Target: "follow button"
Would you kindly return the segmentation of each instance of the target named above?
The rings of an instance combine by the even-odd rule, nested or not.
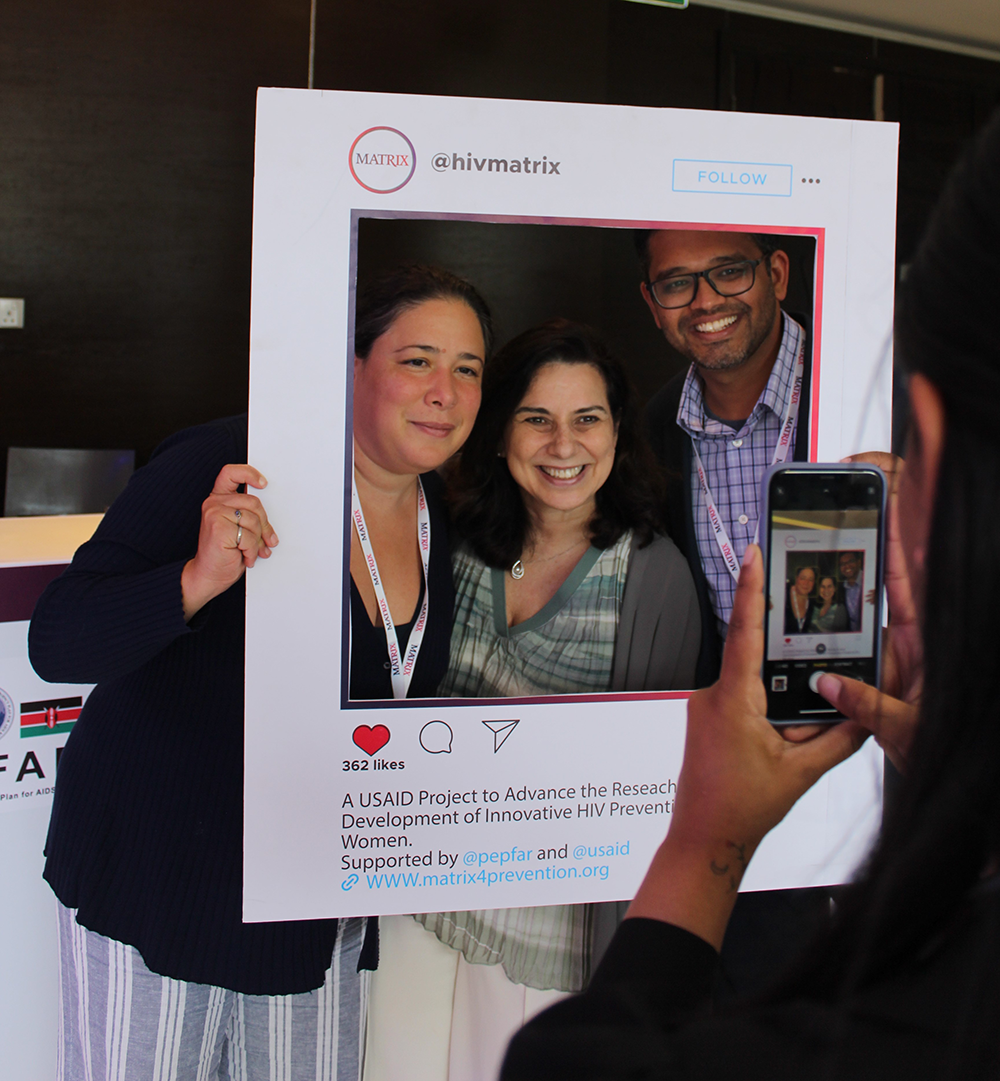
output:
[[[792,166],[783,164],[675,159],[673,163],[673,190],[677,192],[698,192],[766,196],[790,197],[792,189]]]

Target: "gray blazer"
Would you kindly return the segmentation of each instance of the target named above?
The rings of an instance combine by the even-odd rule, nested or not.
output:
[[[640,548],[633,542],[623,598],[612,671],[611,691],[642,691],[692,689],[701,642],[701,614],[694,581],[686,560],[671,539],[658,535],[646,548]],[[594,903],[592,917],[591,972],[596,968],[629,905],[629,901]]]
[[[611,691],[642,691],[692,689],[701,641],[701,615],[693,578],[686,560],[671,539],[657,535],[647,547],[639,548],[633,540],[617,635],[611,685]]]

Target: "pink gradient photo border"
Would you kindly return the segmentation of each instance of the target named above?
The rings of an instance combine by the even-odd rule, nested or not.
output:
[[[766,224],[621,219],[617,218],[573,218],[556,216],[483,214],[353,208],[351,212],[351,228],[347,354],[347,402],[353,401],[353,358],[354,318],[357,286],[358,226],[360,219],[458,221],[498,224],[523,224],[615,229],[696,230],[813,237],[816,243],[813,286],[813,322],[809,412],[809,461],[816,461],[818,453],[818,422],[825,250],[825,227],[781,226]],[[695,690],[598,693],[487,698],[433,698],[390,700],[353,700],[349,698],[350,589],[351,469],[353,436],[351,416],[349,410],[345,426],[344,513],[344,556],[343,584],[341,710],[352,710],[405,708],[434,706],[444,708],[477,706],[491,709],[552,703],[612,702],[686,700]]]

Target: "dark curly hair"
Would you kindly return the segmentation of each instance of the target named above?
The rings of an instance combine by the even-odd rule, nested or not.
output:
[[[662,509],[664,505],[661,472],[642,435],[635,394],[622,363],[612,356],[599,336],[587,326],[557,318],[526,331],[506,344],[487,366],[484,376],[482,404],[475,426],[449,479],[449,493],[457,532],[489,567],[507,567],[520,557],[529,540],[530,524],[522,493],[510,473],[505,459],[497,455],[510,420],[540,368],[550,363],[589,364],[602,374],[613,419],[617,427],[617,445],[611,474],[596,494],[596,512],[590,524],[592,544],[601,550],[614,545],[626,530],[635,529],[642,545],[650,543],[655,532],[663,532]]]
[[[934,211],[899,294],[896,321],[897,353],[909,373],[920,373],[936,388],[944,405],[945,425],[926,555],[922,629],[924,683],[916,731],[901,786],[888,808],[881,836],[858,882],[838,899],[839,917],[830,937],[787,985],[787,990],[851,1002],[859,990],[918,966],[952,928],[973,925],[984,884],[994,879],[1000,842],[1000,717],[997,704],[996,667],[1000,636],[995,617],[1000,603],[1000,533],[983,514],[1000,496],[1000,443],[994,422],[1000,387],[1000,346],[990,317],[968,318],[968,311],[988,312],[996,302],[995,256],[1000,239],[1000,111],[996,113],[952,173]],[[1000,1016],[1000,953],[993,921],[948,991],[961,997],[963,1018],[943,1046],[940,1075],[954,1078],[997,1077],[1000,1060],[997,1021]],[[954,283],[962,282],[962,304],[954,303]],[[910,426],[910,451],[919,446],[918,432]]]
[[[484,339],[486,355],[489,355],[493,339],[493,323],[490,310],[484,299],[470,282],[444,269],[420,264],[405,264],[390,271],[369,282],[360,292],[357,299],[354,340],[354,354],[363,360],[367,358],[375,341],[388,330],[394,321],[403,311],[433,299],[455,299],[465,302],[478,318]]]

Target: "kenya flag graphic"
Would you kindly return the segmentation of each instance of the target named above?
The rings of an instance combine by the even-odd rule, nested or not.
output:
[[[79,716],[82,708],[82,696],[22,703],[20,707],[20,734],[22,738],[63,733],[70,731]]]

